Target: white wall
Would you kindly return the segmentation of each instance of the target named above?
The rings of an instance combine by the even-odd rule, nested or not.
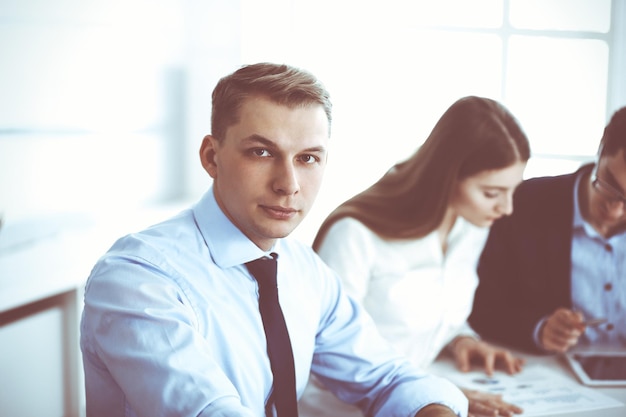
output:
[[[209,132],[210,93],[219,76],[231,71],[239,65],[239,5],[238,1],[104,0],[26,0],[22,1],[0,0],[0,128],[0,210],[6,221],[51,211],[82,210],[102,211],[194,196],[202,177],[200,165],[192,158],[203,135]]]
[[[461,23],[471,9],[479,9],[475,19],[494,30],[459,35],[429,29],[428,23],[444,15],[431,2],[398,0],[384,2],[285,0],[250,1],[102,0],[0,0],[0,37],[11,41],[0,43],[0,187],[0,212],[7,222],[52,211],[122,211],[164,201],[197,199],[211,182],[198,161],[197,150],[203,136],[209,132],[211,91],[219,78],[244,63],[266,60],[289,63],[310,69],[328,85],[336,108],[328,177],[311,214],[294,234],[309,242],[323,217],[337,204],[377,179],[390,165],[407,156],[422,142],[443,110],[462,94],[480,94],[503,100],[520,119],[534,142],[534,155],[526,176],[568,171],[592,154],[602,126],[612,111],[626,102],[626,83],[622,74],[626,65],[625,0],[588,0],[599,13],[612,6],[610,72],[606,74],[584,55],[564,54],[550,62],[531,56],[519,58],[528,65],[514,67],[492,53],[502,51],[496,28],[503,5],[528,4],[517,0],[441,0],[448,24]],[[608,86],[600,105],[578,98],[577,87],[588,85]],[[569,138],[573,133],[586,138],[582,145],[546,147],[544,137]],[[567,108],[560,108],[548,94],[573,91]],[[502,72],[526,81],[522,88],[513,89],[503,84]],[[574,160],[547,154],[563,149],[576,153]],[[568,78],[554,71],[559,61]],[[549,0],[553,8],[566,3],[562,0]]]
[[[240,6],[238,1],[163,0],[0,0],[0,214],[4,221],[0,238],[0,416],[41,417],[78,417],[83,409],[82,372],[76,339],[82,283],[98,257],[120,235],[148,225],[178,210],[177,199],[195,199],[209,183],[196,157],[201,138],[209,132],[210,94],[218,78],[240,66]],[[52,258],[48,249],[58,249],[59,256]]]

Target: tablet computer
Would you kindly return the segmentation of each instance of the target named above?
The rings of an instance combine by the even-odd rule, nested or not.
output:
[[[626,351],[622,352],[571,352],[564,355],[571,368],[577,377],[583,384],[591,386],[626,386]]]

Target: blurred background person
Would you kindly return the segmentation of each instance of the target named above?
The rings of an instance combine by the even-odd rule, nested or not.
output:
[[[614,113],[604,132],[598,149],[597,162],[583,166],[575,172],[559,176],[528,179],[517,189],[514,199],[515,211],[512,216],[497,221],[493,226],[479,265],[480,280],[470,321],[475,330],[484,337],[522,349],[533,351],[564,352],[577,345],[581,347],[600,346],[623,350],[626,346],[626,184],[626,106]]]

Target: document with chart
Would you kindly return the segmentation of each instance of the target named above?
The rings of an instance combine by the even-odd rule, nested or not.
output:
[[[561,375],[557,372],[544,367],[536,366],[528,366],[521,373],[511,376],[502,372],[496,372],[491,378],[483,372],[476,371],[462,373],[453,369],[442,374],[460,387],[501,394],[504,400],[519,406],[524,409],[524,413],[520,415],[525,417],[551,415],[562,413],[604,409],[623,405],[619,401],[598,391],[582,385]]]

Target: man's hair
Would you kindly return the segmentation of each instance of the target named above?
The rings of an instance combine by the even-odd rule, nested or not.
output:
[[[601,142],[600,149],[600,156],[609,155],[615,155],[622,148],[625,152],[624,156],[626,157],[626,107],[623,107],[618,110],[612,115],[611,119],[605,128]]]
[[[322,104],[328,120],[330,132],[332,106],[329,94],[325,88],[317,78],[307,71],[290,66],[268,63],[259,63],[242,67],[233,73],[220,79],[213,92],[212,99],[211,134],[220,141],[224,139],[227,128],[239,122],[240,110],[245,100],[251,97],[264,97],[278,104],[290,107],[307,106],[313,104]]]

